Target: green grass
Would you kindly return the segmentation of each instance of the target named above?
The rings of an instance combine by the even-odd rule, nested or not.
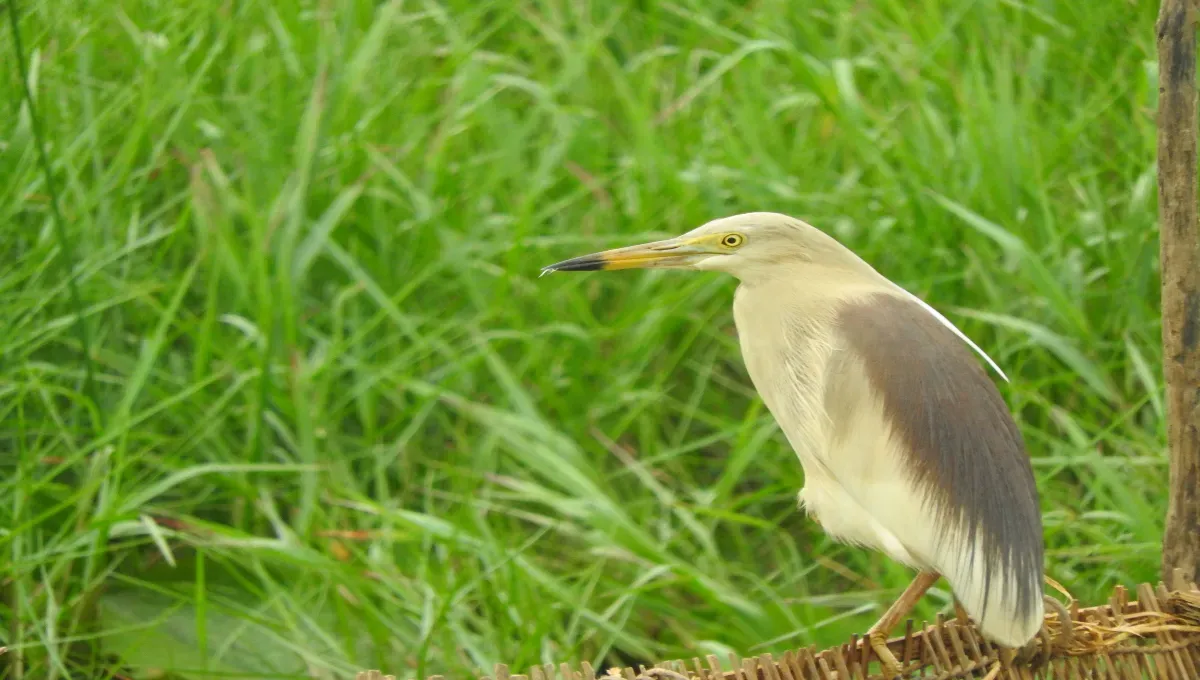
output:
[[[712,218],[752,210],[786,211],[830,231],[892,278],[941,309],[996,358],[1013,380],[1002,387],[1028,439],[1041,489],[1050,574],[1089,604],[1114,586],[1156,578],[1167,473],[1162,422],[1154,158],[1154,2],[971,1],[957,2],[542,0],[78,2],[17,0],[27,62],[63,222],[56,226],[6,20],[0,39],[0,629],[0,677],[281,677],[337,677],[371,666],[405,677],[486,672],[493,663],[588,662],[598,666],[733,651],[748,654],[841,642],[871,623],[912,574],[878,554],[833,544],[794,507],[803,472],[746,378],[729,315],[734,281],[719,274],[646,272],[538,277],[539,266],[585,252],[684,231]],[[949,605],[940,589],[917,612],[930,619]]]

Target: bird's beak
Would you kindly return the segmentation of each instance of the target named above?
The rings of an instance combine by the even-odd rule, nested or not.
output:
[[[541,268],[543,273],[557,271],[591,271],[602,270],[607,271],[638,268],[687,268],[704,257],[715,253],[697,241],[674,238],[665,240],[604,251],[573,258]]]

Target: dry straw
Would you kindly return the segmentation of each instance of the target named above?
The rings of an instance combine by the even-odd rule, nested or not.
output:
[[[1001,651],[981,638],[971,623],[942,617],[935,623],[915,632],[910,620],[905,635],[889,641],[889,647],[903,666],[903,677],[949,680],[980,678],[987,680],[1097,679],[1104,680],[1200,680],[1200,590],[1176,571],[1172,586],[1143,584],[1136,589],[1136,600],[1130,600],[1128,590],[1118,585],[1107,604],[1083,609],[1057,583],[1049,582],[1067,597],[1069,605],[1054,600],[1038,638],[1019,652]],[[810,647],[785,652],[779,661],[769,654],[730,661],[732,670],[723,670],[716,656],[661,662],[650,668],[610,668],[599,679],[626,680],[883,680],[866,640],[853,636],[848,643],[820,651]],[[512,674],[504,664],[497,664],[492,675],[477,680],[597,680],[596,672],[586,661],[577,669],[567,664],[534,666],[525,674]],[[396,680],[375,670],[357,674],[357,680]],[[447,680],[437,674],[426,680]]]

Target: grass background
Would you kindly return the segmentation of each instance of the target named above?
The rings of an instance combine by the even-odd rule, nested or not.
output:
[[[794,508],[802,471],[745,376],[729,314],[734,281],[718,274],[647,272],[537,277],[539,266],[588,251],[678,233],[715,217],[752,210],[786,211],[830,231],[892,278],[937,306],[985,348],[1013,378],[1002,388],[1029,442],[1042,494],[1049,573],[1088,603],[1114,586],[1156,578],[1166,481],[1161,397],[1154,157],[1154,3],[985,0],[903,2],[674,0],[119,1],[16,0],[36,112],[24,100],[12,32],[0,31],[0,639],[2,677],[338,677],[371,666],[406,677],[486,672],[492,663],[589,662],[597,666],[733,651],[744,655],[840,642],[869,626],[912,573],[876,554],[832,544]],[[917,611],[924,618],[949,608],[948,592],[937,589]],[[35,121],[43,128],[54,186],[38,164]]]

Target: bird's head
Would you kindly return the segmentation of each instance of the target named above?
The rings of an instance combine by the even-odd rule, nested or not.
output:
[[[743,280],[766,276],[784,266],[819,265],[837,267],[861,267],[865,263],[830,236],[800,220],[779,213],[753,212],[714,220],[674,238],[594,253],[566,260],[543,268],[543,273],[555,271],[606,271],[637,268],[663,268],[723,271]]]

